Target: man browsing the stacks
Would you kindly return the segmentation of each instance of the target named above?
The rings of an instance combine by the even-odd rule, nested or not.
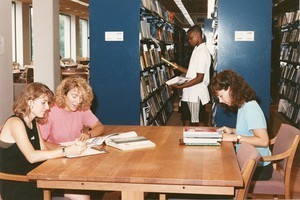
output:
[[[202,31],[200,27],[194,24],[187,32],[188,41],[190,45],[194,47],[189,63],[188,69],[185,68],[175,63],[172,63],[178,68],[176,69],[186,74],[186,77],[191,79],[191,80],[181,85],[173,85],[170,87],[177,89],[183,89],[182,95],[181,106],[181,119],[184,126],[189,126],[193,123],[194,124],[203,125],[204,117],[205,109],[204,105],[210,101],[210,97],[208,89],[210,78],[210,74],[211,56],[207,47],[205,44]]]

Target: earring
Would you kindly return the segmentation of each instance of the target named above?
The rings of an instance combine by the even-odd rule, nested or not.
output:
[[[33,108],[32,104],[30,107],[31,111]]]

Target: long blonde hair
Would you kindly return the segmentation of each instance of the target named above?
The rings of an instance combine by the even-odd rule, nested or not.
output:
[[[31,110],[28,105],[28,101],[37,99],[38,98],[44,95],[48,97],[49,104],[51,104],[53,101],[54,94],[53,93],[47,86],[41,83],[37,82],[34,82],[29,84],[22,90],[20,94],[15,101],[13,105],[13,111],[15,115],[24,118],[24,117],[29,115],[31,111]],[[37,122],[42,123],[46,120],[47,116],[46,114],[43,118],[37,118]]]

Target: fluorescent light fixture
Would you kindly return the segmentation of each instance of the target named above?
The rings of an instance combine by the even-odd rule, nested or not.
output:
[[[174,0],[174,1],[178,7],[181,11],[184,16],[190,25],[193,26],[194,24],[194,23],[186,9],[181,0]]]
[[[207,18],[212,18],[211,14],[214,12],[215,0],[208,0],[207,5]]]
[[[71,0],[71,1],[82,5],[88,7],[90,5],[86,3],[79,0]]]

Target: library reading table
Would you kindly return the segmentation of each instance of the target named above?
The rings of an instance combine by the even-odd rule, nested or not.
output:
[[[51,199],[50,189],[58,189],[92,190],[115,191],[121,191],[122,200],[139,200],[144,199],[144,192],[169,193],[204,194],[229,195],[234,195],[234,188],[243,186],[243,182],[234,150],[232,142],[223,142],[221,146],[187,146],[179,145],[179,140],[182,136],[183,127],[177,126],[106,126],[106,134],[132,131],[136,131],[138,135],[143,135],[155,143],[157,147],[138,150],[126,151],[117,150],[111,147],[105,147],[108,153],[76,158],[61,158],[48,160],[27,174],[28,178],[37,181],[37,186],[44,189],[44,199],[49,200]]]

